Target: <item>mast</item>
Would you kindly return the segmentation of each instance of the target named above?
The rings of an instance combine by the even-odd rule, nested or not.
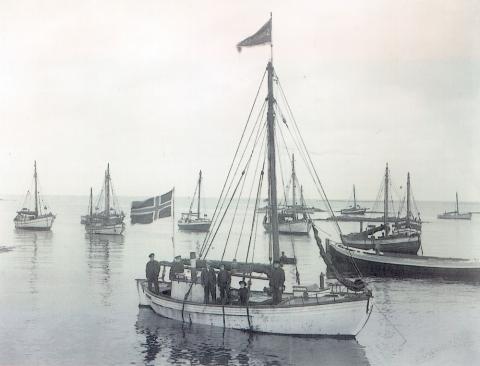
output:
[[[387,162],[385,171],[384,194],[384,221],[385,233],[387,236],[388,232],[387,226],[388,222],[388,193],[389,177],[388,164]]]
[[[202,172],[201,169],[199,173],[198,186],[198,204],[197,208],[198,218],[200,218],[200,196],[201,186],[202,176]]]
[[[456,192],[456,212],[458,215],[459,211],[458,198],[458,192]]]
[[[292,154],[292,205],[295,206],[296,204],[296,182],[295,165],[294,154]]]
[[[274,261],[279,259],[279,244],[278,227],[277,204],[276,173],[275,130],[275,126],[273,86],[273,65],[271,60],[267,65],[268,77],[268,101],[267,124],[268,154],[268,173],[269,195],[269,213],[271,226],[272,244],[272,256]]]
[[[90,219],[92,218],[93,214],[93,195],[92,186],[90,189],[90,194],[89,207],[89,211]]]
[[[355,209],[357,207],[356,200],[355,185],[353,185],[353,193],[354,205],[353,205]]]
[[[107,163],[107,169],[105,175],[105,212],[107,216],[107,218],[110,214],[110,180],[109,167],[109,163]]]
[[[35,198],[35,216],[37,217],[39,212],[38,211],[38,187],[37,178],[37,174],[36,159],[34,162],[34,181],[35,195],[34,200]]]
[[[407,215],[406,219],[407,227],[408,227],[410,223],[411,209],[410,201],[411,201],[410,182],[410,175],[408,171],[407,176]]]

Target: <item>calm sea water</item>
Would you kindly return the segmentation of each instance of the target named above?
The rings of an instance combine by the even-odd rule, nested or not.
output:
[[[0,203],[0,365],[121,365],[136,364],[159,365],[175,364],[284,365],[470,365],[480,363],[480,285],[423,280],[396,280],[370,279],[374,291],[376,306],[367,325],[355,341],[248,334],[244,332],[195,325],[189,326],[157,316],[147,309],[139,309],[134,279],[144,277],[144,268],[148,253],[154,251],[161,259],[171,259],[174,251],[171,239],[172,220],[166,219],[147,225],[127,226],[123,237],[87,237],[80,222],[80,215],[86,211],[88,197],[46,197],[57,216],[52,232],[29,232],[15,231],[12,220],[24,197],[6,197]],[[480,215],[474,215],[471,222],[437,221],[436,214],[452,207],[453,203],[419,202],[424,221],[422,242],[425,255],[480,258]],[[289,256],[295,251],[299,264],[302,283],[318,283],[318,275],[326,270],[312,237],[308,238],[294,238],[294,247],[289,237],[281,237],[281,247]],[[175,252],[186,256],[202,242],[204,235],[177,233],[175,237]],[[260,231],[256,244],[255,260],[267,260],[267,237]],[[233,258],[241,224],[234,223],[226,258]],[[221,232],[210,257],[217,258],[221,255],[227,232]],[[324,235],[336,236],[333,224],[320,222]],[[480,211],[480,204],[463,204],[463,211]],[[126,212],[132,199],[120,196],[120,203]],[[177,200],[177,213],[188,206],[188,200]],[[358,224],[346,223],[341,225],[346,231],[358,229]],[[239,247],[238,260],[245,256],[245,247]],[[336,208],[344,207],[345,202],[332,202]],[[288,271],[289,282],[293,284],[294,272]],[[214,201],[206,200],[210,210],[214,208]]]

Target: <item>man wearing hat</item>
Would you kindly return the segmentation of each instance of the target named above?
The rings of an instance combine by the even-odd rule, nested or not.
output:
[[[285,275],[284,270],[280,267],[280,263],[277,259],[274,262],[274,267],[271,273],[269,284],[272,289],[272,299],[273,305],[279,304],[282,300],[282,293],[284,289]]]
[[[217,281],[220,292],[220,297],[222,305],[223,304],[228,303],[229,299],[229,293],[231,281],[231,276],[229,272],[225,269],[225,265],[222,263],[220,266],[220,271],[218,272]]]
[[[174,262],[170,269],[169,276],[170,281],[172,281],[176,279],[177,277],[177,275],[185,273],[184,272],[184,265],[182,261],[182,259],[180,255],[177,255],[174,260]]]
[[[240,288],[238,291],[238,293],[240,301],[240,305],[246,306],[248,301],[249,291],[247,287],[246,281],[242,280],[240,281],[239,282]]]
[[[158,279],[160,271],[160,266],[159,262],[154,259],[154,252],[149,255],[150,260],[147,262],[146,267],[146,276],[148,284],[148,290],[152,292],[154,287],[154,292],[158,294],[159,292],[159,288]]]
[[[210,302],[210,296],[212,293],[212,299],[215,303],[216,296],[214,296],[216,289],[216,277],[215,272],[213,268],[211,268],[210,263],[207,261],[204,267],[201,272],[201,283],[204,289],[204,303],[207,304]],[[213,271],[213,276],[212,274]]]

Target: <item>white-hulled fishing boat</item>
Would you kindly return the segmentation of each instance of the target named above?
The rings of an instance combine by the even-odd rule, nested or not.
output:
[[[109,164],[107,164],[107,169],[105,173],[104,185],[98,199],[97,206],[93,210],[93,198],[92,189],[90,189],[89,211],[87,215],[81,217],[81,221],[85,226],[85,231],[90,234],[107,235],[121,235],[125,228],[124,220],[125,214],[117,207],[119,206],[114,192],[109,169]]]
[[[351,281],[336,273],[340,285],[336,288],[326,289],[302,286],[297,275],[298,286],[293,286],[291,293],[284,293],[281,301],[274,304],[268,291],[252,291],[243,305],[233,295],[228,303],[204,303],[204,290],[200,283],[197,273],[203,266],[221,225],[232,202],[237,201],[237,205],[233,210],[237,213],[245,178],[254,164],[250,164],[254,151],[258,156],[257,164],[252,173],[251,193],[256,186],[254,197],[254,208],[249,206],[250,196],[245,211],[245,217],[250,212],[251,217],[250,235],[245,235],[245,246],[246,254],[244,262],[236,262],[236,254],[231,262],[223,261],[229,240],[220,239],[224,246],[221,260],[209,262],[212,268],[217,268],[222,264],[232,271],[232,276],[238,276],[248,280],[248,289],[251,290],[251,281],[268,281],[272,271],[271,260],[278,261],[280,254],[277,206],[276,157],[275,128],[281,128],[280,124],[275,123],[274,108],[280,108],[273,95],[274,80],[280,86],[271,59],[265,72],[268,76],[268,94],[256,120],[263,120],[267,103],[266,123],[255,124],[252,129],[252,133],[256,138],[247,140],[242,134],[237,150],[242,146],[243,151],[252,150],[247,154],[235,154],[212,220],[212,226],[199,251],[200,258],[197,262],[192,252],[189,270],[180,274],[174,269],[170,276],[171,281],[164,280],[165,268],[173,265],[169,262],[159,262],[163,269],[159,293],[155,293],[147,288],[146,280],[138,279],[137,284],[140,305],[151,307],[158,315],[184,322],[268,333],[295,335],[317,335],[351,338],[356,336],[368,319],[373,306],[371,292],[362,280]],[[265,161],[267,162],[268,200],[268,216],[271,223],[269,254],[271,263],[260,265],[253,263],[254,254],[251,249],[252,239],[257,233],[257,208],[260,201],[264,174]],[[267,43],[271,42],[271,18],[255,35],[240,43],[239,47]],[[317,229],[313,226],[316,242],[325,261],[331,264],[321,244]],[[306,162],[310,170],[315,172],[315,184],[321,185],[310,157]],[[308,155],[306,147],[303,144],[301,153]],[[252,107],[256,105],[258,94]],[[259,90],[263,84],[264,74]],[[230,228],[234,225],[232,219]],[[296,124],[292,117],[292,123]],[[247,119],[246,129],[249,123]],[[263,142],[259,142],[262,136]]]
[[[25,207],[18,211],[16,216],[14,219],[14,224],[16,229],[46,231],[50,230],[56,217],[52,212],[44,212],[48,209],[45,203],[41,198],[38,188],[38,179],[36,161],[34,163],[34,208],[32,209]],[[24,206],[30,196],[28,191],[25,201]]]
[[[200,170],[199,176],[193,197],[190,206],[188,213],[182,213],[180,220],[178,222],[178,229],[185,231],[208,232],[211,224],[211,220],[204,214],[203,218],[200,211],[201,205],[201,193],[202,173]],[[197,211],[192,213],[192,208],[195,200],[197,197]]]
[[[461,220],[471,220],[472,214],[471,212],[461,213],[459,211],[458,197],[458,193],[456,193],[456,210],[454,211],[449,212],[445,212],[442,214],[438,214],[437,217],[439,219]]]

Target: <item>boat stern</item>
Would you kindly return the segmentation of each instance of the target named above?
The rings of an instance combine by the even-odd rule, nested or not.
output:
[[[137,288],[137,291],[139,299],[139,307],[146,306],[150,307],[151,303],[149,298],[147,297],[145,293],[146,279],[135,279]]]

